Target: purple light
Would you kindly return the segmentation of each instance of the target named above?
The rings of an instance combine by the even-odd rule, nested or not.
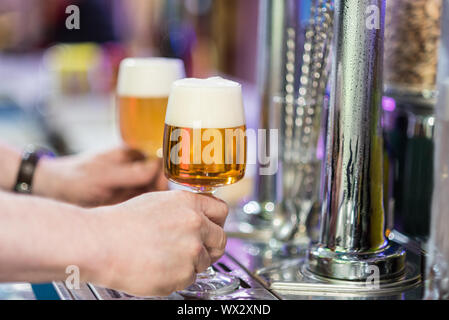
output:
[[[383,110],[388,112],[392,112],[395,111],[396,107],[396,102],[393,98],[384,96],[382,102]]]
[[[316,152],[317,159],[322,160],[324,159],[325,153],[325,138],[323,134],[320,134],[319,141],[318,139],[318,144]]]

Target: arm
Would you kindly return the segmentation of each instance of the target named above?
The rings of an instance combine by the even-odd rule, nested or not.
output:
[[[98,240],[93,229],[92,216],[85,211],[77,207],[49,200],[0,192],[0,282],[41,282],[62,280],[66,278],[65,270],[68,265],[76,265],[80,267],[83,280],[87,280],[92,273],[92,266],[103,264],[104,255],[100,249]]]
[[[226,237],[222,227],[228,211],[226,204],[210,197],[177,191],[143,195],[120,205],[93,209],[85,209],[40,198],[16,195],[0,192],[0,282],[44,282],[65,280],[68,275],[64,273],[68,265],[75,265],[80,268],[80,280],[142,296],[167,295],[174,291],[182,289],[193,283],[196,273],[203,271],[223,254],[226,241]]]
[[[19,150],[16,150],[1,143],[0,144],[0,189],[7,190],[12,190],[15,184],[21,160],[21,154]]]
[[[109,151],[92,155],[79,155],[56,158],[43,158],[38,162],[33,179],[32,194],[54,199],[86,207],[105,205],[122,202],[146,192],[166,190],[168,185],[163,173],[161,161],[148,161],[138,152],[124,147],[120,147]],[[6,145],[0,143],[0,190],[12,191],[14,187],[22,158],[21,152]]]
[[[162,169],[162,161],[155,160],[149,161],[139,152],[125,147],[121,147],[105,152],[91,155],[85,154],[56,158],[44,158],[40,160],[37,166],[33,181],[33,194],[44,197],[51,198],[86,207],[116,204],[147,192],[166,190],[168,185]]]

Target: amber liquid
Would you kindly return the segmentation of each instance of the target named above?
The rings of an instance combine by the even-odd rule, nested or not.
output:
[[[157,157],[162,158],[162,150],[165,119],[165,115],[168,101],[168,97],[144,98],[122,97],[118,97],[117,101],[121,134],[122,138],[127,145],[144,153],[149,157]]]
[[[209,188],[211,189],[235,183],[244,177],[246,165],[246,145],[245,126],[222,129],[195,129],[198,133],[194,136],[194,129],[190,128],[182,128],[165,125],[164,144],[164,164],[166,177],[173,182],[183,185],[196,188]],[[180,137],[176,132],[182,131]],[[172,157],[176,153],[179,157]],[[200,136],[201,140],[196,138]]]

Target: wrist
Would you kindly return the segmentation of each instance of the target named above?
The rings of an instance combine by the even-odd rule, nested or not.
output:
[[[111,260],[112,254],[110,246],[111,239],[107,239],[107,231],[110,229],[106,226],[108,218],[107,208],[100,207],[93,209],[82,209],[84,216],[86,226],[86,230],[88,230],[87,241],[85,245],[86,249],[79,260],[82,281],[89,282],[104,286],[108,286],[110,282],[109,272],[112,259]]]
[[[45,157],[40,159],[36,167],[33,180],[33,189],[32,193],[35,195],[48,198],[59,199],[58,193],[60,189],[58,185],[58,177],[54,174],[55,168],[57,164],[58,158],[51,158]]]
[[[0,189],[8,190],[12,190],[14,188],[21,161],[21,152],[6,146],[0,145],[0,152],[3,154],[0,158]]]

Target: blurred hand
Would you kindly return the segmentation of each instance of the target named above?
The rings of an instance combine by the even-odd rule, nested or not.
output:
[[[94,264],[99,267],[86,279],[91,282],[138,296],[164,296],[187,287],[194,282],[196,273],[203,272],[225,252],[226,236],[222,228],[228,212],[228,207],[224,202],[215,198],[183,191],[172,191],[147,194],[116,206],[91,209],[98,214],[89,215],[96,221],[93,229],[100,239],[99,248],[104,255],[103,262]]]
[[[167,181],[163,174],[162,161],[146,161],[144,157],[140,152],[121,147],[113,150],[95,155],[84,155],[70,156],[52,159],[44,158],[39,161],[33,181],[33,194],[56,199],[86,207],[115,204],[130,199],[145,192],[167,190]]]

